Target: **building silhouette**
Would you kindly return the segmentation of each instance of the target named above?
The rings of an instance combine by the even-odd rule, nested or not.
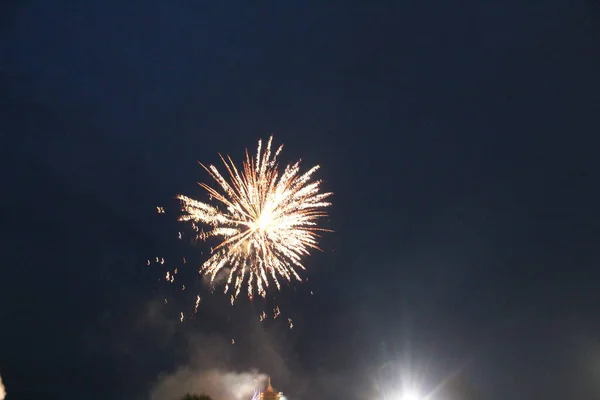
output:
[[[268,377],[267,387],[262,393],[261,391],[260,398],[262,400],[278,400],[281,398],[282,394],[281,392],[277,392],[272,386],[270,377]]]

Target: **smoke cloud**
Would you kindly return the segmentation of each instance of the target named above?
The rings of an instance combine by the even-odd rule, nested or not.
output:
[[[178,344],[184,346],[187,360],[175,366],[175,368],[159,375],[150,392],[150,400],[179,400],[187,393],[208,395],[214,400],[251,400],[256,389],[262,390],[266,385],[267,375],[258,371],[272,371],[283,378],[287,376],[287,365],[279,351],[276,338],[272,335],[266,333],[257,320],[242,325],[244,336],[234,346],[231,336],[223,336],[223,334],[209,335],[198,333],[194,329],[186,330],[185,339]]]
[[[151,400],[178,400],[187,393],[204,394],[211,396],[213,400],[248,400],[252,397],[255,387],[262,387],[266,379],[266,375],[260,374],[256,371],[244,372],[240,373],[216,369],[204,370],[197,370],[191,367],[187,366],[180,368],[172,374],[160,378],[158,383],[152,392]]]
[[[0,400],[4,400],[6,396],[6,391],[2,381],[1,375],[0,377]]]

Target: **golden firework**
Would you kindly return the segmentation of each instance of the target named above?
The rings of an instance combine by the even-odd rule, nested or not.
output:
[[[218,185],[219,190],[201,182],[200,184],[218,205],[210,205],[182,195],[176,196],[181,201],[184,214],[179,220],[208,225],[211,230],[198,234],[199,239],[220,238],[221,242],[211,250],[213,254],[202,266],[199,272],[208,275],[213,284],[219,271],[226,271],[228,275],[224,292],[232,291],[232,301],[238,296],[246,280],[248,295],[251,299],[256,292],[264,298],[271,280],[279,290],[281,277],[290,282],[294,279],[300,281],[297,269],[305,270],[301,259],[308,254],[310,249],[319,249],[317,241],[320,231],[330,231],[317,227],[317,220],[328,215],[323,209],[331,204],[325,201],[333,193],[319,193],[321,181],[310,179],[320,166],[314,166],[305,173],[300,173],[300,161],[286,166],[281,174],[277,159],[283,148],[279,147],[275,153],[271,152],[272,136],[264,148],[259,140],[256,158],[251,157],[246,149],[246,160],[242,164],[242,171],[238,170],[231,158],[220,156],[229,175],[228,181],[213,165],[207,167],[200,163]]]

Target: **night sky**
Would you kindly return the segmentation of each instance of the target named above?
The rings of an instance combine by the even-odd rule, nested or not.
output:
[[[600,7],[592,0],[530,2],[511,0],[468,1],[278,2],[182,1],[86,2],[29,0],[4,4],[0,18],[0,159],[2,164],[0,294],[0,373],[10,399],[150,399],[178,394],[157,392],[172,377],[176,391],[184,387],[176,379],[207,382],[228,373],[233,380],[254,369],[273,376],[273,384],[291,399],[376,399],[374,371],[389,360],[428,393],[452,376],[460,376],[490,400],[600,399],[600,189],[600,139]],[[195,271],[209,248],[176,238],[187,227],[177,222],[179,193],[207,199],[196,183],[209,178],[196,162],[217,163],[219,151],[239,160],[272,132],[285,147],[282,157],[287,163],[302,158],[305,166],[320,164],[324,188],[335,193],[326,226],[336,231],[322,239],[323,252],[307,258],[307,283],[279,292],[276,300],[296,325],[290,330],[285,319],[258,323],[260,304],[243,298],[232,308],[223,294],[210,295]],[[188,289],[182,293],[160,280],[166,267],[185,256],[191,258],[180,278]],[[195,317],[179,323],[179,311],[190,311],[197,292],[207,299]],[[145,263],[156,256],[165,257],[167,265]]]

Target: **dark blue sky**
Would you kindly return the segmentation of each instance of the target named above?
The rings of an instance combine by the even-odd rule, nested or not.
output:
[[[319,390],[314,398],[363,398],[372,386],[370,374],[381,362],[394,358],[429,368],[421,377],[429,388],[459,370],[490,399],[588,399],[600,397],[600,293],[597,289],[600,233],[598,140],[600,107],[600,9],[594,1],[546,1],[542,6],[520,1],[397,1],[339,3],[271,2],[89,2],[80,4],[60,1],[19,1],[5,7],[0,25],[0,158],[3,164],[2,270],[0,284],[0,372],[11,400],[45,398],[146,399],[159,375],[189,362],[191,352],[205,358],[195,367],[258,368],[272,375],[292,398],[306,398],[308,386]],[[174,194],[202,195],[195,182],[207,178],[195,161],[216,163],[218,151],[240,159],[243,151],[271,133],[286,146],[283,158],[321,164],[326,189],[335,191],[330,223],[335,232],[323,241],[325,252],[309,259],[309,282],[295,293],[289,290],[279,297],[297,322],[290,332],[283,323],[256,326],[252,306],[229,307],[216,295],[193,321],[180,325],[177,312],[190,300],[180,296],[163,308],[164,285],[157,281],[159,272],[145,268],[145,259],[159,255],[171,260],[196,250],[178,242]],[[170,213],[157,217],[154,206],[165,205]],[[201,284],[190,277],[188,285],[201,291]],[[236,346],[225,346],[235,336]]]

